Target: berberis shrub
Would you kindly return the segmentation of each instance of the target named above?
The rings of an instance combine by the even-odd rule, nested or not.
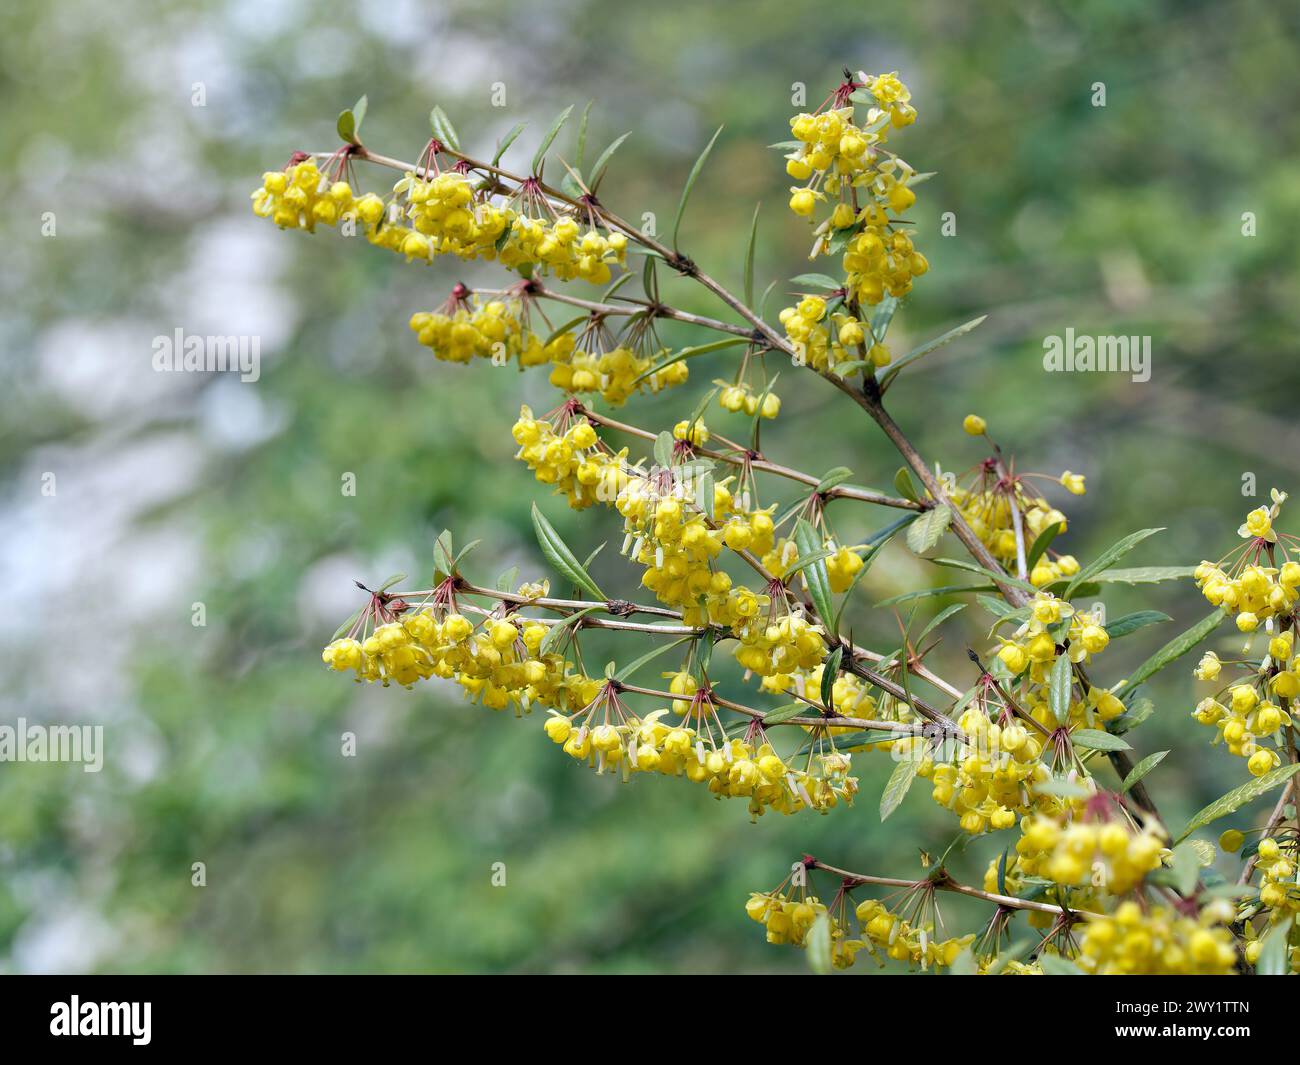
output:
[[[536,507],[532,511],[540,547],[571,598],[552,596],[548,580],[480,586],[464,575],[449,532],[437,539],[433,588],[377,587],[323,650],[328,668],[383,685],[450,679],[481,706],[530,718],[563,755],[612,778],[659,773],[763,815],[847,814],[858,790],[854,759],[888,756],[896,763],[879,805],[886,818],[920,777],[959,828],[958,839],[988,846],[984,883],[958,884],[938,858],[913,878],[850,872],[805,855],[775,889],[755,892],[743,907],[772,943],[806,947],[816,968],[851,967],[864,952],[932,970],[992,973],[1222,973],[1300,969],[1293,701],[1300,693],[1300,656],[1294,642],[1300,571],[1295,539],[1275,531],[1284,496],[1248,514],[1235,552],[1195,567],[1119,568],[1120,561],[1155,529],[1137,531],[1087,563],[1056,549],[1068,520],[1058,505],[1085,491],[1083,476],[1022,474],[974,413],[962,425],[988,454],[967,476],[955,477],[921,456],[886,410],[885,396],[911,362],[978,326],[978,319],[903,355],[889,347],[890,318],[929,266],[907,217],[925,177],[894,151],[917,112],[897,74],[848,74],[817,111],[793,115],[783,151],[792,211],[827,271],[793,278],[794,300],[770,322],[753,298],[753,227],[737,296],[679,250],[680,218],[712,142],[693,167],[666,243],[606,208],[602,184],[619,142],[585,166],[586,117],[559,182],[544,180],[548,153],[569,112],[557,119],[523,175],[501,167],[518,126],[488,161],[466,155],[445,113],[432,112],[433,133],[415,165],[375,154],[358,138],[365,101],[339,118],[342,147],[331,153],[296,153],[252,195],[255,212],[287,230],[339,227],[410,261],[492,260],[516,279],[492,292],[456,285],[443,305],[410,316],[414,337],[441,361],[545,368],[559,403],[540,417],[524,406],[512,430],[520,461],[573,508],[615,511],[623,526],[622,554],[639,575],[638,598],[611,598]],[[841,621],[846,601],[891,538],[926,557],[951,533],[969,558],[933,560],[975,576],[961,592],[991,616],[987,646],[970,649],[967,676],[942,678],[925,662],[927,639],[961,606],[951,606],[886,654],[854,644]],[[1243,782],[1175,834],[1162,818],[1144,780],[1164,752],[1133,761],[1129,736],[1154,709],[1141,684],[1206,639],[1230,617],[1246,640],[1237,660],[1204,653],[1194,674],[1212,689],[1191,715],[1243,764]],[[842,467],[818,477],[780,464],[759,448],[761,423],[781,415],[774,362],[785,366],[785,388],[821,378],[858,404],[903,456],[893,495],[853,485]],[[1108,645],[1166,617],[1150,609],[1111,620],[1079,604],[1113,581],[1144,586],[1193,577],[1214,610],[1124,678],[1104,677]],[[733,368],[696,407],[660,433],[616,419],[608,411],[685,382],[698,366],[725,361]],[[1235,882],[1211,870],[1216,846],[1192,833],[1257,799],[1278,795],[1262,830],[1224,832],[1217,845],[1245,863]],[[664,270],[698,282],[726,308],[724,320],[688,313],[659,298]],[[846,506],[893,509],[899,516],[859,545],[836,537],[830,512]],[[936,900],[945,891],[985,900],[992,913],[983,926],[958,934],[945,927]],[[612,629],[629,642],[629,654],[592,675],[583,664],[582,635]],[[358,193],[353,170],[363,162],[402,172],[389,194]],[[732,653],[752,691],[719,690],[709,666],[718,651]],[[675,352],[658,343],[655,324],[670,319],[699,331],[699,343]],[[740,433],[716,428],[734,416],[749,422]],[[782,481],[794,498],[770,501]]]

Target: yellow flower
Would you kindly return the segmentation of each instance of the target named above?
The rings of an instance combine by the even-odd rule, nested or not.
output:
[[[1066,488],[1071,494],[1078,495],[1083,495],[1085,492],[1085,480],[1084,475],[1073,473],[1067,470],[1063,472],[1060,478],[1060,484]]]
[[[987,425],[985,419],[976,414],[968,414],[964,419],[962,425],[965,432],[970,435],[975,436],[983,435],[986,431]]]

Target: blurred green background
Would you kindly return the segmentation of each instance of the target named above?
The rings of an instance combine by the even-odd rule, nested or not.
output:
[[[932,268],[896,319],[896,351],[986,311],[984,327],[907,372],[889,398],[924,454],[960,471],[982,458],[959,419],[977,409],[1024,470],[1085,472],[1089,495],[1059,500],[1073,519],[1064,544],[1085,561],[1132,528],[1166,526],[1130,563],[1187,564],[1228,550],[1245,509],[1242,474],[1294,491],[1299,176],[1296,58],[1300,11],[1268,2],[900,3],[530,3],[9,2],[0,16],[6,267],[0,277],[0,569],[3,717],[105,725],[106,767],[96,776],[71,765],[0,765],[0,970],[611,972],[803,971],[800,952],[768,946],[742,910],[747,892],[773,887],[802,852],[885,876],[918,873],[918,848],[941,852],[955,828],[920,786],[883,826],[875,807],[891,761],[862,756],[857,808],[749,824],[741,803],[719,803],[680,781],[600,779],[558,754],[533,720],[496,716],[428,683],[411,692],[357,686],[322,669],[318,649],[358,603],[352,583],[403,571],[426,587],[438,530],[485,540],[466,567],[483,584],[516,563],[526,577],[547,575],[527,519],[534,497],[580,555],[621,534],[610,514],[572,515],[514,462],[509,428],[521,401],[553,407],[544,377],[436,364],[407,331],[408,314],[440,304],[453,283],[498,284],[494,269],[446,262],[425,270],[336,234],[284,235],[249,212],[247,194],[294,149],[332,148],[337,111],[368,93],[367,143],[399,158],[420,152],[432,104],[449,111],[467,148],[484,155],[517,120],[530,125],[508,158],[521,167],[559,109],[592,99],[591,146],[635,130],[613,162],[602,199],[625,216],[671,218],[686,171],[717,124],[727,124],[688,212],[683,246],[706,270],[737,288],[750,212],[762,200],[757,289],[806,270],[807,231],[784,209],[788,182],[771,142],[787,139],[792,84],[802,81],[815,108],[844,67],[902,72],[921,117],[896,143],[918,170],[937,170],[912,214]],[[815,472],[847,464],[859,483],[888,487],[899,461],[855,407],[822,383],[786,370],[783,415],[763,436],[773,458]],[[1150,785],[1174,824],[1246,775],[1191,720],[1190,660],[1161,676],[1157,715],[1134,736],[1139,754],[1174,748]],[[261,337],[261,381],[152,372],[150,340],[176,330]],[[1064,331],[1153,336],[1153,379],[1042,372],[1042,337]],[[861,585],[851,614],[857,639],[886,651],[898,621],[872,602],[951,575],[898,548]],[[1150,605],[1177,619],[1117,644],[1101,662],[1108,683],[1206,610],[1189,584],[1115,592],[1111,615]],[[685,415],[731,352],[694,365],[690,392],[627,407],[626,418],[656,428]],[[973,608],[951,623],[933,665],[968,680],[962,648],[988,629]],[[598,581],[632,595],[635,578],[610,548],[594,564]],[[955,874],[976,878],[1001,839],[953,855]],[[865,534],[891,518],[835,504],[836,523]],[[682,282],[666,283],[668,298],[706,314],[723,309]],[[357,757],[339,756],[344,731],[358,735]],[[508,107],[489,106],[494,82],[505,83]],[[357,474],[356,498],[339,493],[342,473]],[[394,176],[372,168],[362,179],[373,190]],[[952,211],[957,234],[939,236],[940,213]],[[689,331],[664,329],[667,343],[696,343]],[[490,885],[494,862],[506,863],[507,887]],[[190,885],[196,861],[206,863],[207,887]],[[57,496],[40,494],[44,473],[57,474]]]

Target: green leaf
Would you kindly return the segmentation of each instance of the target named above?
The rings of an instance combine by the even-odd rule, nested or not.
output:
[[[1126,569],[1113,569],[1092,578],[1096,581],[1104,583],[1120,583],[1131,584],[1154,583],[1191,577],[1194,572],[1194,567],[1139,567]]]
[[[356,134],[359,136],[360,131],[368,110],[368,96],[363,94],[353,106],[352,111],[354,118],[354,126]]]
[[[761,719],[763,726],[775,725],[796,717],[812,713],[811,708],[800,702],[793,702],[766,712]]]
[[[340,113],[337,120],[336,127],[339,137],[345,142],[353,144],[357,143],[356,124],[354,113],[351,109],[346,109]]]
[[[967,604],[963,603],[956,603],[948,606],[926,624],[914,642],[919,646],[931,632],[951,617],[963,610]]]
[[[1195,815],[1174,842],[1180,842],[1197,829],[1233,812],[1286,782],[1300,770],[1300,762],[1281,766],[1230,791],[1205,807]]]
[[[573,104],[563,110],[550,127],[534,155],[531,165],[531,172],[537,175],[544,161],[545,154],[549,149],[563,126],[570,116],[573,110]]]
[[[675,439],[672,433],[667,431],[662,431],[657,435],[653,450],[653,454],[657,465],[664,467],[671,466],[673,452],[675,444]]]
[[[901,529],[906,527],[917,516],[912,514],[900,519],[871,537],[868,542],[872,547],[863,557],[863,566],[852,579],[842,598],[840,606],[834,620],[834,631],[838,632],[843,612],[847,606],[857,585],[869,570],[886,543]]]
[[[673,364],[692,357],[732,347],[749,343],[749,338],[732,336],[704,344],[685,348],[677,352],[670,357],[648,368],[633,381],[634,385],[650,377]]]
[[[602,601],[608,599],[588,574],[556,531],[534,503],[532,507],[532,519],[539,545],[548,561],[561,573],[571,581]]]
[[[1120,789],[1121,793],[1128,791],[1160,763],[1170,752],[1166,750],[1156,752],[1144,758],[1138,762],[1124,779]]]
[[[804,273],[790,279],[791,283],[799,286],[823,289],[829,291],[837,291],[843,288],[843,283],[825,274],[819,273]]]
[[[1135,688],[1157,672],[1194,648],[1219,626],[1225,616],[1221,609],[1217,608],[1202,620],[1162,647],[1127,678],[1120,685],[1131,689]]]
[[[1197,848],[1185,843],[1174,848],[1172,858],[1171,869],[1173,885],[1179,893],[1185,896],[1193,892],[1198,881],[1200,864]]]
[[[997,884],[998,894],[1007,895],[1006,872],[1007,863],[1009,855],[1009,848],[1004,848],[999,860],[997,868]]]
[[[1126,555],[1145,539],[1163,530],[1162,528],[1148,528],[1128,535],[1103,552],[1096,560],[1084,567],[1071,579],[1062,597],[1068,599],[1076,587],[1104,572],[1120,559]]]
[[[820,560],[827,558],[836,553],[833,549],[822,547],[806,555],[799,555],[786,571],[786,577],[791,576],[800,572],[810,565]]]
[[[554,330],[546,339],[545,345],[549,345],[561,336],[576,326],[589,320],[590,314],[581,314],[563,323]]]
[[[1290,972],[1289,957],[1290,950],[1288,938],[1294,917],[1288,917],[1269,929],[1265,937],[1255,968],[1256,975],[1286,976]]]
[[[518,123],[508,132],[498,145],[491,162],[493,166],[497,166],[507,150],[521,134],[526,127],[526,123]]]
[[[1042,953],[1037,960],[1045,975],[1062,975],[1073,976],[1086,974],[1074,962],[1057,954]]]
[[[1071,664],[1067,655],[1062,654],[1057,656],[1049,675],[1049,702],[1050,708],[1058,723],[1063,725],[1068,724],[1071,704],[1072,676]]]
[[[824,559],[812,563],[802,573],[808,589],[809,596],[817,613],[823,624],[829,627],[833,626],[835,616],[828,575]],[[796,544],[801,554],[809,555],[823,548],[823,542],[811,525],[804,519],[800,518],[796,523],[794,532]]]
[[[914,502],[919,501],[920,495],[912,479],[910,471],[905,467],[900,467],[896,472],[894,478],[894,485],[900,495]]]
[[[882,393],[886,390],[904,367],[952,341],[975,330],[988,316],[982,315],[955,328],[930,341],[926,342],[910,351],[887,367],[882,367],[880,371],[882,375],[880,385]]]
[[[1127,614],[1104,626],[1109,636],[1114,639],[1127,635],[1149,625],[1173,620],[1170,616],[1159,611],[1149,610],[1144,610]]]
[[[908,528],[906,539],[909,547],[916,555],[921,555],[935,546],[951,523],[952,515],[950,507],[944,502],[923,512]]]
[[[1006,619],[1014,615],[1018,615],[1025,611],[1025,608],[1015,608],[1000,598],[987,595],[977,595],[976,600],[983,608],[999,619]]]
[[[1027,571],[1032,572],[1035,564],[1046,552],[1048,548],[1063,528],[1063,523],[1057,522],[1048,526],[1037,536],[1028,553],[1026,559]]]
[[[1104,751],[1123,751],[1132,749],[1128,743],[1120,738],[1102,730],[1092,729],[1080,729],[1070,734],[1070,739],[1074,746],[1088,749]]]
[[[595,100],[589,100],[583,111],[580,122],[577,139],[577,146],[575,156],[574,167],[580,170],[585,155],[589,115]]]
[[[749,237],[744,260],[743,285],[745,304],[749,307],[753,306],[754,265],[757,233],[757,224],[762,203],[758,203],[754,210]]]
[[[430,121],[432,132],[435,138],[447,147],[456,152],[460,152],[460,142],[456,131],[445,111],[439,106],[435,106],[430,113]]]
[[[330,640],[334,640],[338,639],[348,632],[360,617],[363,611],[367,610],[369,603],[360,607],[344,622],[336,629]]]
[[[513,565],[498,576],[495,586],[498,591],[511,592],[517,585],[519,573],[519,566]]]
[[[832,957],[831,934],[828,913],[821,913],[816,918],[805,939],[805,946],[810,967],[814,973],[821,975],[829,974],[832,969]]]
[[[1109,731],[1115,735],[1125,734],[1140,725],[1154,713],[1155,707],[1152,700],[1145,698],[1141,698],[1134,701],[1124,714],[1110,722]]]
[[[389,577],[386,581],[381,584],[377,591],[381,593],[385,592],[390,588],[406,579],[407,575],[404,573],[399,573]]]
[[[480,544],[482,543],[482,539],[475,539],[458,551],[453,559],[453,569],[457,569],[462,560]]]
[[[880,802],[880,818],[882,823],[894,812],[904,799],[915,778],[921,761],[910,754],[897,764],[884,788]]]
[[[1036,794],[1048,795],[1073,799],[1087,799],[1091,793],[1083,786],[1075,781],[1071,781],[1063,777],[1054,777],[1049,780],[1031,784],[1030,790]]]
[[[673,248],[677,250],[679,228],[689,196],[723,127],[720,126],[695,162],[689,174],[680,199],[673,225],[671,243]]]
[[[978,574],[999,583],[1017,587],[1034,594],[1038,590],[1027,581],[1023,581],[1008,574],[987,569],[976,564],[965,560],[940,558],[927,560],[934,564],[948,568],[958,569]]]
[[[659,646],[640,656],[632,662],[619,669],[615,675],[618,680],[625,680],[638,670],[650,662],[684,643],[695,638],[690,636],[685,636],[675,641]]]
[[[451,575],[454,570],[454,553],[451,530],[443,530],[436,539],[434,547],[435,569],[447,575]]]
[[[894,296],[886,296],[881,301],[873,315],[870,325],[871,335],[875,342],[882,344],[900,301]]]
[[[617,138],[604,150],[593,165],[590,178],[590,187],[594,194],[605,173],[611,158],[625,140],[630,136],[632,131],[628,131]]]
[[[578,624],[583,618],[603,608],[598,604],[577,611],[551,626],[541,642],[538,652],[539,656],[544,656],[552,652]]]
[[[904,593],[879,601],[874,605],[878,608],[882,608],[916,600],[974,592],[986,591],[991,590],[992,586],[978,585],[949,585],[939,587]]]
[[[824,664],[821,680],[821,697],[822,705],[829,709],[834,709],[833,696],[833,688],[839,672],[843,656],[843,646],[838,644]]]
[[[695,501],[697,508],[705,514],[711,523],[714,519],[715,489],[713,475],[710,471],[706,471],[695,478]]]
[[[819,494],[826,492],[847,480],[853,475],[852,470],[843,466],[837,466],[826,472],[812,491]]]

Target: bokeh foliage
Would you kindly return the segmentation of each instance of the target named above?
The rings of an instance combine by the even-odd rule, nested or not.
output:
[[[558,109],[591,99],[595,147],[632,128],[602,192],[620,214],[670,219],[686,171],[714,127],[727,123],[686,217],[686,251],[737,287],[749,216],[762,200],[757,289],[805,270],[806,232],[783,209],[787,183],[771,142],[786,139],[792,82],[805,82],[814,107],[843,67],[902,71],[922,116],[902,142],[913,165],[940,173],[922,189],[917,238],[933,264],[894,327],[916,341],[988,311],[983,328],[904,374],[889,399],[924,454],[959,472],[982,457],[957,425],[977,408],[1023,469],[1087,473],[1090,494],[1069,504],[1068,547],[1084,561],[1134,527],[1168,526],[1132,563],[1189,564],[1227,549],[1243,510],[1242,473],[1294,492],[1297,224],[1300,220],[1295,11],[1269,3],[949,3],[723,3],[182,3],[13,0],[0,16],[7,220],[0,442],[6,588],[4,716],[106,724],[108,763],[98,776],[71,766],[0,765],[0,966],[183,971],[752,971],[802,968],[797,952],[768,949],[741,909],[747,891],[773,886],[802,851],[889,876],[916,872],[918,847],[942,851],[954,827],[919,790],[882,826],[874,805],[892,763],[861,758],[858,808],[748,825],[743,811],[662,779],[621,786],[558,757],[534,720],[517,724],[434,689],[369,691],[323,671],[318,648],[355,604],[349,584],[403,570],[427,582],[437,530],[486,541],[467,566],[485,584],[510,565],[546,577],[527,519],[533,498],[581,554],[614,537],[594,567],[602,587],[632,590],[609,515],[570,515],[513,461],[509,427],[520,402],[554,406],[541,377],[433,364],[404,325],[410,312],[438,305],[453,282],[498,284],[490,267],[414,267],[337,234],[279,235],[247,211],[247,192],[294,148],[332,148],[337,110],[368,93],[367,143],[401,158],[419,153],[436,102],[481,154],[520,119],[519,166]],[[813,471],[847,464],[859,483],[888,487],[898,460],[858,411],[824,384],[785,370],[783,416],[763,437],[774,458]],[[1239,780],[1242,770],[1189,721],[1193,682],[1177,667],[1153,686],[1160,710],[1134,737],[1139,753],[1174,748],[1149,783],[1174,823]],[[150,338],[177,329],[263,336],[263,378],[255,385],[150,372]],[[1042,373],[1042,338],[1065,330],[1153,336],[1153,380]],[[885,649],[899,622],[870,603],[921,584],[952,581],[899,547],[874,569],[851,612],[856,639]],[[1193,588],[1117,590],[1111,614],[1149,605],[1188,625],[1203,612]],[[985,632],[974,618],[952,623],[934,664],[965,677],[962,647]],[[693,404],[679,395],[630,406],[628,419],[659,429]],[[1174,631],[1172,624],[1117,645],[1104,664],[1121,671]],[[969,878],[999,846],[978,843],[952,861]],[[675,280],[667,298],[707,314],[720,308]],[[868,533],[891,515],[839,512],[844,527]],[[727,370],[725,352],[695,369],[696,387]],[[59,474],[57,502],[39,498],[41,472]],[[359,736],[359,757],[339,757],[344,730]],[[938,236],[943,211],[956,212],[957,236]],[[206,862],[208,887],[190,886],[193,861]],[[508,108],[489,106],[493,82],[506,84]],[[358,496],[340,495],[341,472],[357,474]],[[43,211],[56,214],[57,238],[39,235]],[[508,887],[489,886],[496,861],[507,863]],[[207,627],[191,625],[193,602],[206,604]],[[665,343],[690,343],[687,330],[664,328]],[[1107,106],[1090,106],[1095,82],[1106,83]],[[1245,211],[1257,216],[1258,236],[1241,236]]]

